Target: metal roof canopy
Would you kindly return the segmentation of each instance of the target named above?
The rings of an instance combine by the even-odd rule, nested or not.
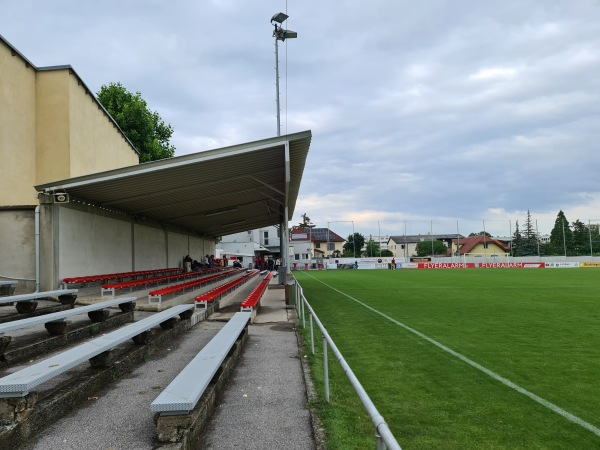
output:
[[[128,214],[140,220],[150,219],[199,233],[209,237],[216,237],[286,222],[292,219],[312,135],[308,131],[212,150],[142,164],[35,186],[37,192],[50,193],[68,193],[73,200]],[[288,209],[288,217],[284,218],[286,205]]]

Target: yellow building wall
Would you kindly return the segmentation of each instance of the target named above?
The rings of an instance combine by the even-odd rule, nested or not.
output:
[[[70,118],[70,176],[74,177],[139,164],[139,158],[125,137],[104,112],[91,93],[87,92],[84,86],[79,84],[76,76],[69,76]],[[90,173],[90,168],[94,169]]]
[[[29,65],[19,55],[13,55],[13,49],[0,43],[0,197],[0,206],[32,205],[37,204],[36,197],[36,192],[33,186],[36,175],[35,114],[36,103],[35,94],[35,69]]]
[[[468,253],[472,254],[491,255],[496,254],[500,255],[508,253],[494,243],[488,242],[488,247],[489,248],[485,249],[483,243],[478,244]],[[457,245],[453,244],[453,252],[457,251],[456,250],[456,246]]]
[[[0,206],[37,206],[36,192],[33,186],[50,182],[138,164],[140,159],[137,153],[73,70],[67,66],[48,69],[34,67],[7,43],[0,38]]]
[[[33,184],[42,184],[52,181],[70,178],[70,155],[69,150],[70,146],[69,131],[70,126],[68,84],[68,70],[57,70],[37,72],[36,93],[37,104],[36,113],[36,130],[37,164],[36,178]]]

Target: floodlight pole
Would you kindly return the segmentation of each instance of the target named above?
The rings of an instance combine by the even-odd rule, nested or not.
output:
[[[278,48],[278,41],[285,41],[285,39],[296,38],[298,33],[290,30],[282,29],[281,24],[289,17],[285,14],[280,12],[275,14],[271,19],[271,24],[274,25],[273,37],[275,38],[275,59],[276,81],[275,85],[276,87],[276,106],[277,128],[277,136],[281,136],[280,115],[280,102],[279,79],[279,71]]]
[[[280,103],[279,80],[278,47],[277,29],[277,25],[275,25],[275,29],[274,33],[275,39],[275,59],[276,81],[276,108],[277,114],[276,112],[277,122],[277,136],[280,137]]]

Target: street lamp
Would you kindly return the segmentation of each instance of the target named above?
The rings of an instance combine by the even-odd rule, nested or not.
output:
[[[277,121],[277,136],[280,136],[280,101],[279,84],[278,51],[278,40],[283,42],[287,39],[297,38],[297,33],[290,30],[283,29],[281,25],[289,16],[281,12],[274,14],[271,20],[271,24],[274,26],[273,37],[275,37],[275,58],[276,80],[276,101],[277,115],[276,113]]]

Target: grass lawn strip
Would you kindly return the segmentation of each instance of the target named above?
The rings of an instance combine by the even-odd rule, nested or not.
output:
[[[329,288],[345,296],[355,302],[377,314],[383,317],[387,320],[403,328],[456,357],[475,368],[481,371],[494,379],[524,395],[578,425],[589,430],[600,437],[600,429],[572,414],[558,406],[544,399],[522,387],[503,377],[461,354],[418,331],[390,317],[385,314],[324,282],[320,280],[316,280]]]
[[[381,320],[382,314],[423,333],[426,337],[456,349],[469,360],[481,362],[494,373],[500,373],[544,397],[554,404],[561,404],[588,423],[600,423],[598,399],[598,327],[597,274],[590,270],[558,271],[499,270],[375,271],[332,271],[296,273],[305,295],[402,446],[408,448],[600,448],[598,436],[554,413],[548,414],[548,409],[460,360],[453,355],[393,322]],[[337,374],[336,363],[329,361],[332,403],[323,405],[332,422],[348,420],[348,424],[335,425],[330,448],[366,448],[344,440],[343,431],[348,428],[352,440],[364,433],[365,442],[372,442],[372,430],[362,431],[365,412],[363,406],[354,407],[354,414],[334,414],[331,409],[353,410],[346,397],[356,396],[342,373]],[[317,386],[323,371],[318,348],[312,367]],[[374,309],[368,313],[363,305],[348,299],[349,295]],[[322,279],[339,293],[321,284]]]

